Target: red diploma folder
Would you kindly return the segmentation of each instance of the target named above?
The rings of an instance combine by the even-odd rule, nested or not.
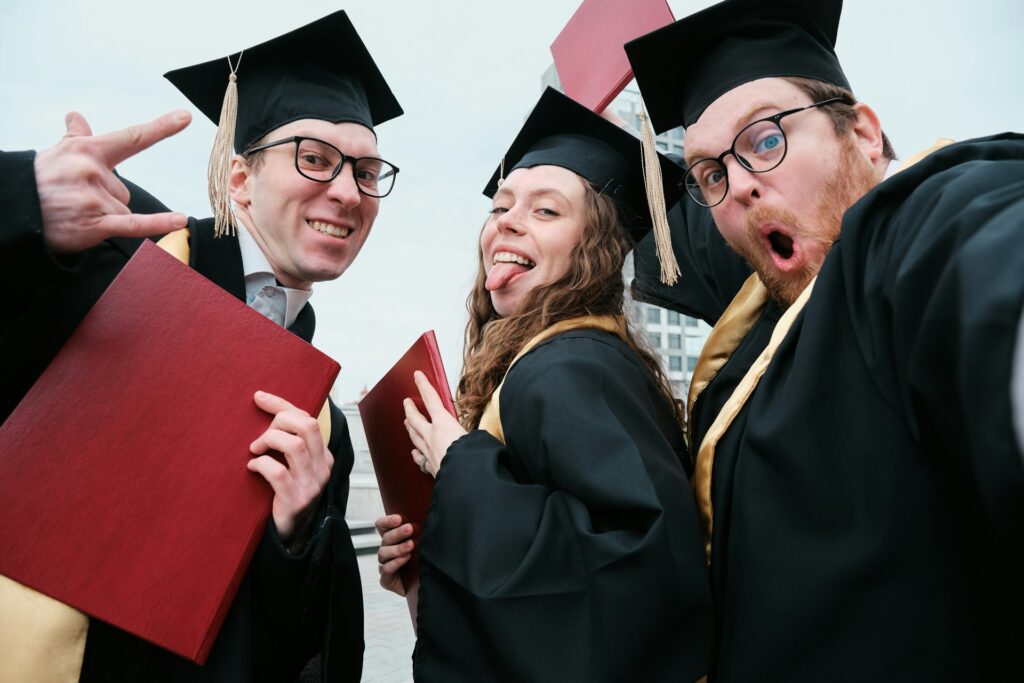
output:
[[[388,372],[359,402],[359,410],[386,514],[399,514],[414,527],[413,539],[417,547],[431,498],[434,480],[431,476],[422,472],[412,460],[411,453],[414,447],[404,426],[405,414],[403,404],[405,398],[412,398],[421,414],[426,412],[413,378],[414,370],[422,371],[439,395],[446,409],[455,417],[456,413],[433,330],[422,335]],[[418,552],[414,550],[413,557],[399,570],[415,628],[418,581]]]
[[[268,521],[273,491],[261,476],[246,470],[250,443],[269,426],[272,417],[254,406],[253,392],[264,389],[317,416],[340,368],[336,362],[248,307],[150,242],[145,242],[105,292],[0,429],[0,574],[201,664],[207,656]]]
[[[666,0],[584,0],[552,45],[551,50],[558,75],[565,93],[581,104],[598,113],[602,112],[634,77],[623,47],[625,43],[673,22],[674,18]]]

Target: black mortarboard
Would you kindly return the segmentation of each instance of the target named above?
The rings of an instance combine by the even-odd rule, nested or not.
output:
[[[727,91],[750,81],[770,77],[804,77],[850,88],[834,50],[843,0],[726,0],[626,44],[625,48],[655,131],[662,132],[681,125],[692,125],[712,102]]]
[[[198,108],[219,127],[210,164],[210,194],[217,222],[216,234],[230,229],[227,193],[227,174],[233,152],[242,152],[272,130],[299,119],[320,119],[334,123],[353,122],[369,128],[401,115],[403,111],[345,12],[337,11],[302,27],[232,55],[168,72],[164,75]]]
[[[164,75],[198,108],[215,123],[219,123],[225,91],[233,65],[237,65],[238,110],[234,137],[236,150],[241,152],[270,131],[287,123],[304,118],[321,119],[334,123],[356,122],[369,128],[403,114],[402,109],[345,12],[338,11],[285,34],[226,57],[168,72]]]
[[[482,193],[492,198],[499,187],[499,179],[518,168],[548,165],[563,167],[585,178],[598,190],[626,209],[623,221],[634,239],[638,240],[652,228],[652,222],[645,182],[640,139],[549,86],[544,92],[504,156],[502,161]],[[664,200],[669,206],[681,198],[684,169],[658,154],[663,180]]]

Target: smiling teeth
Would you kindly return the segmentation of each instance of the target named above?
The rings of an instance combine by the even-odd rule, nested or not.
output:
[[[320,221],[308,221],[311,226],[316,230],[324,234],[336,237],[345,238],[350,234],[352,228],[341,226],[339,226]]]
[[[503,262],[506,263],[515,263],[529,267],[534,267],[536,264],[528,259],[509,252],[498,252],[493,259],[493,263],[495,264]]]

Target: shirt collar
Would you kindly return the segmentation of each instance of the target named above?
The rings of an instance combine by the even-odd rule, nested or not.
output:
[[[284,293],[287,302],[284,325],[286,328],[292,325],[302,308],[312,296],[312,289],[305,290],[295,289],[278,284],[269,261],[243,222],[236,219],[237,231],[246,289],[247,299],[251,299],[264,287],[272,287]]]

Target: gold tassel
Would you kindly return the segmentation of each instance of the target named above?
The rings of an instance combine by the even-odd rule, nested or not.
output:
[[[661,271],[661,283],[671,286],[676,283],[680,275],[680,270],[672,248],[670,227],[667,218],[662,177],[654,133],[645,111],[641,110],[642,146],[642,165],[646,190]]]
[[[237,62],[233,67],[228,56],[230,75],[223,102],[216,135],[208,166],[208,188],[209,198],[215,221],[214,232],[216,238],[225,234],[236,235],[235,227],[230,205],[230,193],[229,182],[231,165],[234,154],[234,140],[238,105],[237,78],[236,74],[241,58],[241,52]]]

